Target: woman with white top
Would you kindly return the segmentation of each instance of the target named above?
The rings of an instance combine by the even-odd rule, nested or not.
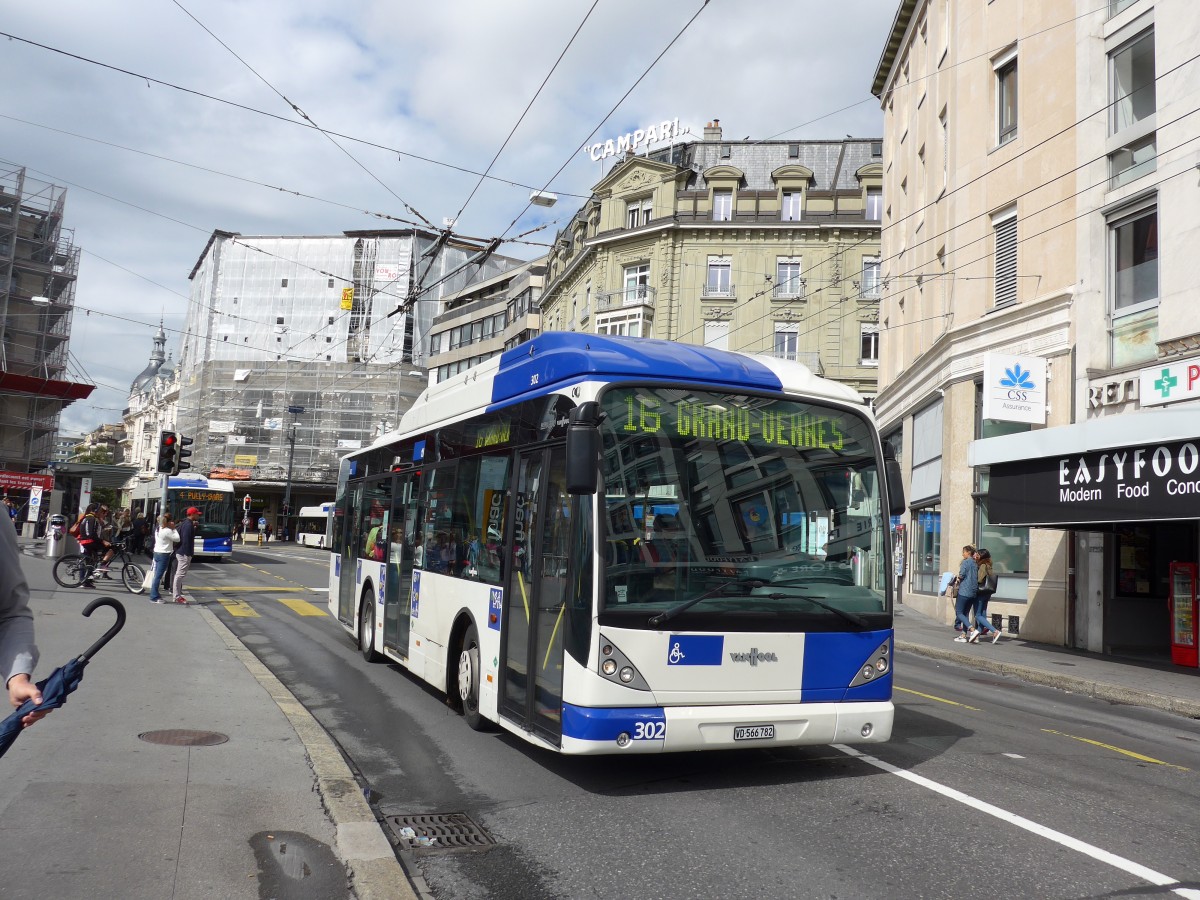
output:
[[[151,593],[150,601],[157,604],[166,604],[160,593],[163,574],[167,567],[174,553],[175,546],[180,540],[179,532],[174,528],[172,516],[168,513],[164,513],[160,518],[160,528],[155,532],[154,547],[154,578]]]

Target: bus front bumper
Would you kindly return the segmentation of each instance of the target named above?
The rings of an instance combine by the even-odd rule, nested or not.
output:
[[[563,704],[562,753],[571,754],[657,753],[701,750],[837,744],[880,743],[890,739],[895,708],[890,701],[846,702],[675,707],[593,708]]]

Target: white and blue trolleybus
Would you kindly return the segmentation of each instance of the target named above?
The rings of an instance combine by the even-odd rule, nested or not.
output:
[[[317,506],[303,507],[299,509],[296,521],[296,542],[301,545],[322,548],[326,547],[329,542],[328,532],[332,517],[334,502],[328,501]]]
[[[232,526],[242,515],[239,501],[235,497],[234,483],[190,473],[177,476],[158,476],[168,478],[167,493],[167,507],[176,522],[181,522],[188,508],[196,507],[202,512],[194,543],[195,557],[225,558],[232,555]],[[156,516],[161,498],[161,488],[156,480],[137,485],[131,492],[131,507],[152,517]]]
[[[331,534],[330,608],[368,659],[391,659],[451,697],[474,729],[495,724],[539,746],[570,755],[888,741],[892,730],[893,627],[889,514],[903,507],[897,463],[885,456],[871,415],[856,392],[790,361],[657,340],[550,332],[428,389],[404,417],[399,430],[341,461]]]

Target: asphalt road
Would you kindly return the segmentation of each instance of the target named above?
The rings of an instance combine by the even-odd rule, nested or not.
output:
[[[236,550],[234,560],[197,566],[189,584],[198,600],[222,605],[217,614],[323,723],[371,789],[371,799],[384,815],[466,812],[498,841],[491,850],[404,854],[430,896],[441,898],[723,897],[904,898],[1025,896],[1042,898],[1200,896],[1200,732],[1195,722],[1148,710],[1117,706],[902,654],[897,658],[896,727],[892,743],[859,751],[832,747],[619,758],[559,758],[501,732],[475,733],[436,694],[394,665],[368,665],[326,608],[327,552],[281,546]]]

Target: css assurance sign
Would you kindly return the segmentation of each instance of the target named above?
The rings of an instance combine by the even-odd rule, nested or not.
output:
[[[1046,375],[1047,366],[1045,358],[996,353],[986,353],[984,359],[983,418],[987,419],[1045,425],[1047,408]]]

